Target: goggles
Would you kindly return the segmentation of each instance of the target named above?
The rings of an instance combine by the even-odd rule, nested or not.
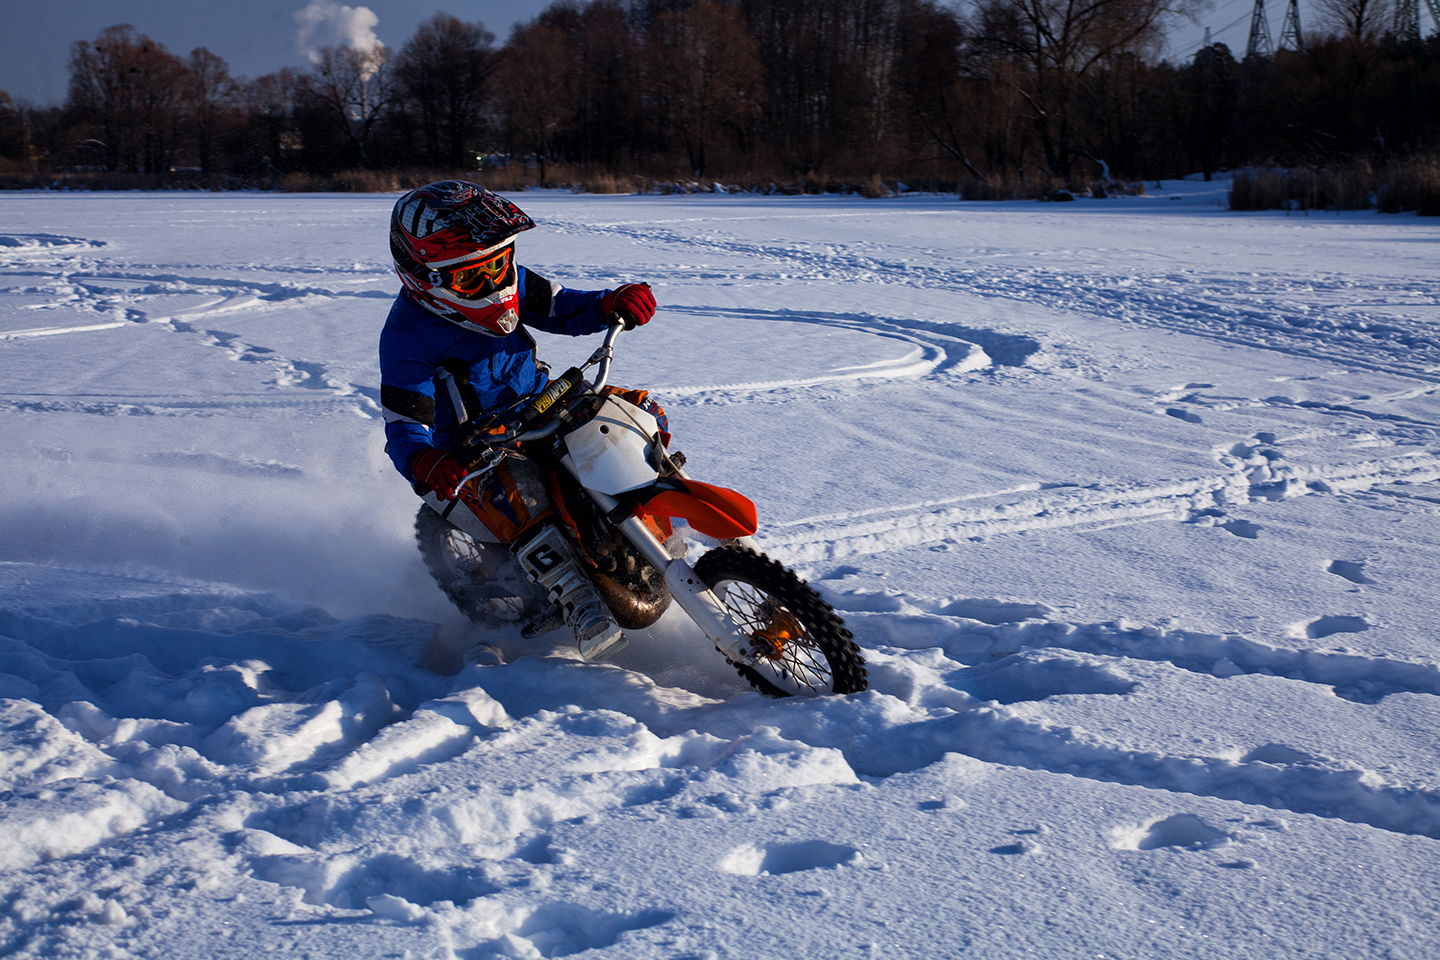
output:
[[[513,263],[514,247],[508,245],[482,259],[467,262],[449,270],[432,270],[428,279],[432,285],[446,287],[461,297],[472,298],[486,294],[497,288],[509,273]]]

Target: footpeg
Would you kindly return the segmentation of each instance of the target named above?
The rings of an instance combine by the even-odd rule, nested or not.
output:
[[[521,568],[530,580],[545,589],[560,609],[565,622],[575,635],[579,651],[586,660],[599,660],[618,653],[627,640],[591,581],[583,574],[570,544],[558,527],[547,523],[536,536],[513,548]]]

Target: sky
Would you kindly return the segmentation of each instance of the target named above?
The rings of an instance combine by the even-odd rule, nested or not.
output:
[[[211,0],[57,0],[42,4],[11,0],[0,0],[0,90],[42,106],[64,102],[67,79],[67,61],[71,45],[78,40],[93,40],[105,27],[127,22],[181,56],[202,45],[226,60],[235,75],[258,77],[286,66],[303,67],[309,62],[299,46],[301,25],[295,16],[310,3],[326,4],[329,23],[363,21],[366,8],[374,15],[373,34],[387,46],[400,47],[421,22],[441,9],[468,22],[481,21],[503,43],[515,23],[532,18],[548,5],[548,0],[448,0],[434,5],[382,0],[347,5],[331,0],[249,0],[245,3],[218,3]]]

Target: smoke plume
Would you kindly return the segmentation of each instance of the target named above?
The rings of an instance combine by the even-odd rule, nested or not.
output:
[[[365,54],[376,52],[384,46],[372,30],[378,23],[378,16],[366,6],[351,7],[332,0],[312,0],[307,6],[293,15],[298,25],[296,46],[314,62],[318,62],[320,47],[348,47]]]

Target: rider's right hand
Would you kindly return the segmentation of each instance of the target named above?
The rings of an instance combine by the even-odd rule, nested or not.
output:
[[[465,476],[465,470],[456,458],[447,451],[431,448],[422,451],[413,458],[412,465],[412,473],[415,481],[428,487],[442,500],[451,500],[456,489]]]

